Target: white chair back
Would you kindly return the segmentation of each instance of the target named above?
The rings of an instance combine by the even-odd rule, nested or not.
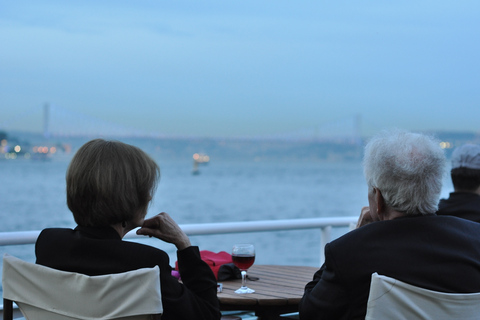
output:
[[[457,294],[438,292],[417,287],[397,280],[392,278],[374,273],[372,277],[367,309],[366,320],[382,320],[386,319],[393,320],[418,320],[422,319],[429,320],[452,320],[456,319],[469,320],[476,320],[480,319],[480,293]]]
[[[3,259],[3,272],[2,276],[3,292],[3,297],[16,303],[27,320],[66,320],[79,319],[83,320],[104,319],[140,320],[151,319],[151,315],[158,315],[163,313],[160,288],[160,276],[158,266],[123,273],[98,276],[88,276],[77,273],[66,272],[27,262],[6,254]]]

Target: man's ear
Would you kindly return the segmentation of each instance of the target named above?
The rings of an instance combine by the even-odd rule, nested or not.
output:
[[[386,210],[387,209],[386,206],[384,198],[381,192],[378,188],[375,188],[375,200],[377,208],[377,214],[380,220],[385,220]]]

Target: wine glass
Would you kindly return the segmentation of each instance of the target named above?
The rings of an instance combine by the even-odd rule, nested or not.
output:
[[[255,252],[254,245],[250,244],[234,244],[232,251],[232,259],[234,264],[241,270],[242,280],[242,287],[235,291],[235,293],[239,294],[252,293],[256,290],[251,289],[246,286],[246,279],[247,269],[251,267],[255,260]]]

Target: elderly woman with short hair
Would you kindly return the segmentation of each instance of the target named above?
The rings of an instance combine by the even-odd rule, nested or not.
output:
[[[49,228],[42,231],[36,243],[36,263],[60,270],[80,273],[92,276],[124,272],[158,265],[160,269],[162,299],[164,311],[161,319],[170,320],[220,319],[219,305],[216,293],[216,279],[208,265],[201,260],[198,247],[192,246],[188,237],[168,214],[163,212],[149,219],[145,219],[147,209],[155,191],[160,174],[159,167],[147,154],[137,147],[120,142],[97,139],[86,143],[77,151],[70,164],[66,175],[67,189],[67,203],[78,225],[75,229],[59,228]],[[168,255],[162,250],[142,244],[122,240],[123,236],[136,227],[141,227],[136,234],[150,236],[174,244],[177,248],[178,265],[183,284],[172,276]]]

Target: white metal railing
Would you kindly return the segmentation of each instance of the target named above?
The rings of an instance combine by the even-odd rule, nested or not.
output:
[[[182,224],[180,226],[188,236],[197,235],[209,235],[233,233],[258,232],[288,230],[311,229],[319,229],[321,233],[320,260],[322,265],[324,258],[323,249],[326,243],[331,240],[331,227],[349,227],[352,223],[356,223],[358,217],[330,217],[303,219],[264,220],[256,221],[234,222],[213,223],[199,224]],[[30,244],[34,244],[41,230],[31,231],[0,232],[0,246]],[[144,238],[138,235],[134,232],[130,232],[124,238]]]
[[[214,223],[198,224],[181,224],[180,226],[188,236],[199,235],[209,235],[233,233],[259,232],[289,230],[310,229],[319,229],[321,237],[320,240],[320,265],[322,265],[324,260],[324,247],[331,239],[331,231],[332,227],[349,227],[357,221],[358,217],[353,216],[347,217],[330,217],[303,219],[265,220],[255,221]],[[34,244],[41,230],[34,231],[0,232],[0,246]],[[124,237],[132,239],[144,237],[138,235],[134,232],[130,232]],[[3,304],[0,308],[0,316],[3,316]]]

